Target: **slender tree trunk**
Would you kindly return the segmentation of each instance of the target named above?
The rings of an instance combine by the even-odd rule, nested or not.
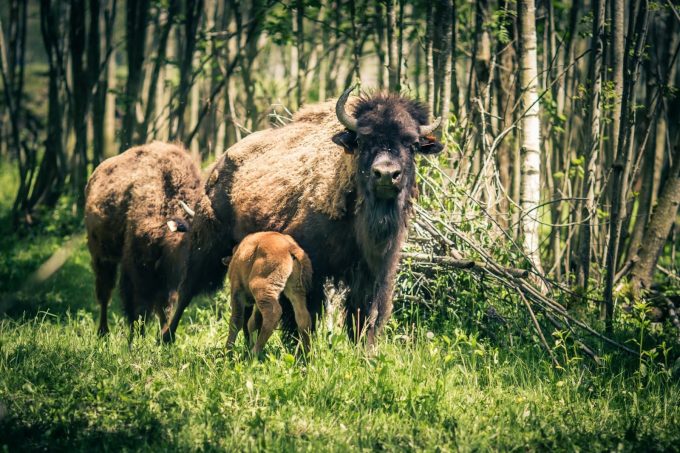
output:
[[[100,89],[104,99],[104,128],[103,135],[104,147],[102,151],[102,157],[106,158],[113,154],[115,146],[116,134],[117,129],[116,124],[116,96],[115,92],[117,87],[116,72],[117,65],[116,58],[117,51],[113,44],[113,34],[117,5],[117,0],[112,0],[109,7],[105,9],[105,22],[106,26],[105,30],[105,47],[109,56],[107,63],[106,69]]]
[[[389,88],[390,91],[396,92],[400,91],[398,52],[398,44],[394,34],[397,30],[396,12],[394,6],[394,0],[386,0],[387,28],[388,56]]]
[[[632,130],[631,118],[635,104],[634,90],[638,75],[638,66],[641,56],[646,36],[648,13],[648,5],[647,0],[643,0],[639,6],[639,14],[631,14],[629,50],[625,65],[627,72],[626,84],[623,94],[621,106],[621,120],[622,124],[618,141],[617,159],[614,163],[612,171],[612,203],[610,217],[609,243],[606,258],[606,268],[604,298],[604,315],[607,331],[611,334],[613,318],[613,289],[614,277],[617,271],[619,240],[621,234],[622,224],[625,214],[628,182],[631,170]]]
[[[499,57],[499,63],[496,67],[497,74],[495,78],[497,98],[497,104],[500,118],[502,118],[500,130],[510,127],[514,123],[513,106],[514,102],[515,64],[515,55],[514,48],[509,41],[505,42],[498,41],[497,50]],[[508,218],[510,207],[508,199],[511,195],[512,181],[511,168],[512,144],[510,135],[499,144],[497,154],[497,165],[499,173],[499,179],[504,192],[499,203],[499,225],[505,230],[508,226]],[[500,8],[503,13],[504,25],[512,32],[515,28],[508,10],[508,1],[502,1]]]
[[[306,70],[304,48],[304,0],[296,0],[296,9],[295,13],[296,19],[296,42],[298,62],[296,78],[297,82],[296,93],[296,99],[298,108],[305,103],[304,96],[305,74]]]
[[[609,165],[617,159],[616,153],[618,149],[619,132],[621,124],[621,105],[624,80],[624,27],[625,5],[624,0],[610,0],[611,18],[611,35],[610,40],[611,64],[609,70],[611,74],[611,80],[613,84],[614,105],[607,148],[606,161]]]
[[[442,40],[442,57],[444,61],[442,66],[443,70],[442,83],[441,106],[440,112],[443,119],[443,130],[445,134],[448,129],[448,121],[450,110],[451,88],[452,58],[450,46],[452,40],[451,36],[452,32],[452,0],[442,0],[442,27],[443,31]]]
[[[101,162],[104,151],[103,131],[104,109],[103,97],[100,91],[101,86],[100,81],[104,79],[100,73],[102,63],[101,60],[101,42],[100,25],[101,19],[100,0],[89,0],[90,18],[88,38],[87,59],[87,68],[89,83],[93,89],[91,107],[92,105],[92,124],[93,132],[92,136],[93,158],[92,157],[93,168]]]
[[[539,239],[538,206],[540,199],[540,164],[541,160],[540,139],[540,127],[538,94],[537,53],[535,19],[535,0],[519,0],[518,5],[519,36],[520,50],[520,85],[522,89],[522,97],[521,102],[523,114],[521,123],[522,141],[521,197],[523,244],[524,252],[532,264],[541,273],[542,269],[539,251]]]
[[[75,135],[75,147],[72,159],[73,165],[71,169],[72,189],[76,199],[77,208],[80,212],[84,206],[84,192],[87,176],[87,148],[88,144],[87,137],[87,117],[90,94],[90,81],[83,61],[86,40],[85,31],[85,0],[73,0],[71,3],[69,36],[71,67],[73,82],[71,105]]]
[[[60,96],[60,77],[59,56],[55,53],[60,52],[58,42],[61,32],[55,12],[50,0],[41,0],[40,7],[40,28],[48,63],[48,101],[47,124],[47,136],[45,142],[45,151],[31,195],[28,206],[32,208],[40,204],[52,207],[56,202],[63,189],[65,169],[61,165],[65,160],[62,139],[62,123],[63,107]]]
[[[600,103],[602,64],[603,57],[605,10],[605,0],[593,0],[593,23],[589,79],[592,83],[588,105],[589,134],[586,143],[586,162],[582,195],[584,199],[583,210],[583,219],[580,230],[579,255],[580,261],[578,277],[580,286],[587,288],[590,275],[592,223],[596,218],[595,188],[597,165],[599,160],[600,140],[600,123],[601,107]]]
[[[430,113],[433,117],[436,113],[435,108],[435,94],[434,71],[434,58],[433,54],[434,50],[433,48],[434,42],[434,20],[433,16],[434,14],[432,2],[427,2],[427,13],[426,46],[426,62],[427,94],[427,101]]]
[[[149,0],[127,0],[126,5],[126,26],[127,60],[127,79],[123,104],[123,118],[120,147],[122,152],[133,145],[134,132],[137,128],[136,113],[136,105],[142,83],[142,73],[145,56],[146,31],[149,7]]]
[[[155,114],[156,116],[158,81],[162,82],[160,75],[161,70],[166,64],[166,54],[168,46],[168,42],[176,15],[179,9],[179,0],[169,0],[165,12],[158,13],[165,19],[160,30],[158,40],[156,57],[149,77],[150,82],[148,99],[143,120],[138,127],[140,139],[144,141],[148,139],[149,129],[149,124]]]
[[[185,140],[186,130],[185,112],[190,100],[191,89],[194,83],[193,77],[194,57],[197,39],[197,33],[203,7],[203,0],[198,0],[187,2],[184,13],[184,45],[182,51],[180,67],[180,79],[178,89],[178,102],[177,107],[174,113],[174,122],[175,126],[174,133],[171,134],[171,138]]]

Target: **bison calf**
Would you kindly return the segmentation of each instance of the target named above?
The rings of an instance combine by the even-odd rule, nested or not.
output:
[[[166,311],[186,270],[185,265],[188,249],[188,236],[182,234],[188,230],[191,210],[187,205],[194,205],[199,198],[201,184],[198,170],[186,151],[177,145],[154,142],[150,144],[132,148],[117,156],[108,159],[98,166],[91,176],[86,189],[85,221],[89,248],[96,280],[96,296],[101,309],[98,333],[103,336],[108,332],[107,307],[115,283],[117,270],[120,264],[120,291],[124,312],[130,325],[141,316],[145,319],[152,313],[156,313],[162,325],[166,324]]]
[[[282,310],[279,300],[282,294],[291,301],[301,341],[306,353],[309,347],[309,331],[311,327],[311,317],[307,307],[307,293],[311,285],[312,275],[311,262],[305,253],[290,236],[274,232],[261,232],[247,236],[235,249],[229,267],[228,273],[231,289],[231,304],[232,310],[227,349],[231,350],[239,331],[243,326],[245,309],[254,305],[247,327],[249,339],[253,337],[255,330],[259,331],[252,353],[259,355],[281,318]]]

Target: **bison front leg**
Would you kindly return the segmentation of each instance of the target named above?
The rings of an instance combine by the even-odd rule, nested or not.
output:
[[[349,281],[350,293],[348,297],[346,317],[345,322],[350,338],[357,343],[365,336],[368,349],[373,348],[382,329],[391,317],[393,305],[392,300],[394,284],[395,270],[389,269],[377,277],[365,269],[354,273],[352,281]]]

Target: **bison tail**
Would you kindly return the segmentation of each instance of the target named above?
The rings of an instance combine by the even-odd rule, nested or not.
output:
[[[297,262],[299,266],[299,270],[300,284],[302,288],[304,288],[307,293],[311,290],[312,282],[312,267],[311,262],[309,258],[303,250],[299,247],[293,247],[290,251],[292,258]]]

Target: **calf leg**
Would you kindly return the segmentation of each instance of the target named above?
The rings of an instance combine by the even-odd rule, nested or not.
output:
[[[302,292],[287,288],[284,292],[292,304],[294,310],[295,318],[301,342],[305,353],[309,352],[310,332],[312,325],[311,315],[310,314],[307,307],[306,295]]]
[[[107,315],[108,304],[115,284],[117,268],[117,263],[114,261],[108,261],[97,258],[93,258],[92,265],[95,275],[95,281],[96,297],[100,307],[100,312],[99,325],[97,331],[99,336],[105,336],[109,331]]]
[[[246,342],[249,348],[253,348],[258,333],[262,330],[263,318],[261,313],[258,309],[256,305],[255,305],[250,308],[250,316],[248,319],[247,326],[244,326],[244,331],[248,331],[247,335]]]
[[[258,311],[261,313],[262,319],[262,325],[257,338],[255,345],[252,350],[252,353],[259,356],[282,316],[282,310],[277,297],[270,295],[266,295],[263,297],[256,297],[256,303]]]
[[[239,331],[241,330],[244,323],[244,311],[246,298],[244,292],[233,288],[231,296],[231,313],[227,343],[226,347],[228,351],[232,350]]]

